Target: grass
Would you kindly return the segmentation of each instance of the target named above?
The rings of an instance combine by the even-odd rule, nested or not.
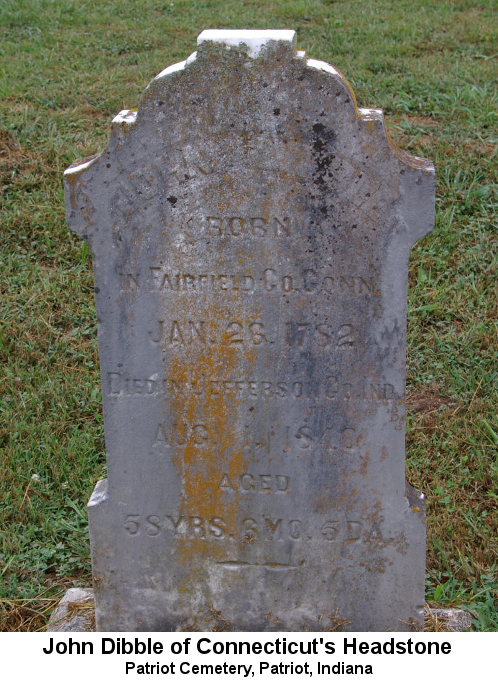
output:
[[[0,491],[0,629],[41,629],[56,597],[70,585],[89,584],[90,572],[85,505],[96,480],[104,476],[105,466],[90,255],[85,245],[65,227],[61,173],[72,161],[104,149],[111,119],[120,109],[134,106],[148,81],[166,66],[191,54],[197,34],[204,28],[297,28],[300,44],[312,57],[332,62],[350,78],[360,105],[384,108],[392,137],[407,151],[434,159],[438,173],[436,230],[415,247],[411,259],[408,340],[408,480],[428,495],[428,529],[427,600],[431,606],[460,606],[471,611],[475,630],[498,630],[498,420],[496,408],[498,401],[498,230],[495,222],[497,170],[496,5],[494,1],[366,0],[360,9],[355,1],[277,0],[271,2],[226,0],[120,1],[3,0],[0,9],[0,174],[2,211],[1,244],[0,355],[3,364]]]

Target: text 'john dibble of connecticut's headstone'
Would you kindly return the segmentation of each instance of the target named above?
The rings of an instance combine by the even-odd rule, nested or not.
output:
[[[407,265],[411,245],[433,227],[434,171],[430,162],[404,154],[387,139],[380,109],[358,109],[349,83],[333,67],[295,50],[295,31],[208,31],[198,37],[198,51],[184,62],[166,68],[147,88],[136,111],[123,111],[114,119],[108,148],[96,157],[72,165],[65,174],[69,226],[89,242],[93,256],[103,392],[108,480],[99,482],[88,505],[98,628],[105,631],[232,630],[404,630],[421,625],[424,596],[425,540],[423,497],[405,485],[405,349]]]

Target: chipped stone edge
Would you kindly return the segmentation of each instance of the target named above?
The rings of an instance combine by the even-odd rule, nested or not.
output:
[[[87,509],[99,505],[103,502],[105,502],[108,496],[108,478],[102,479],[97,482],[87,505]]]
[[[116,115],[112,121],[112,124],[125,124],[129,125],[135,123],[137,116],[137,110],[133,110],[125,109],[120,112]]]
[[[72,175],[76,175],[82,172],[91,166],[101,155],[100,153],[93,156],[78,160],[72,163],[64,172],[64,176],[67,177]]]
[[[152,82],[156,80],[161,79],[169,75],[182,70],[197,59],[197,51],[194,51],[186,60],[171,65],[167,67],[162,71],[154,78]],[[149,85],[146,89],[151,86]]]
[[[412,486],[407,482],[405,482],[405,497],[408,505],[412,510],[414,512],[418,514],[425,520],[426,508],[426,497],[424,493],[418,490]]]

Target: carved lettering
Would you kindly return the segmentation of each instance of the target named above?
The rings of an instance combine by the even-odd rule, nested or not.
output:
[[[290,478],[284,475],[264,474],[254,474],[244,473],[237,477],[232,477],[228,474],[224,473],[221,478],[218,489],[233,492],[239,491],[244,492],[279,493],[290,493]]]
[[[162,423],[158,424],[152,445],[152,452],[166,448],[175,447],[182,447],[190,445],[201,447],[208,445],[210,441],[210,437],[207,427],[203,424],[195,424],[191,425],[185,422],[175,422],[170,425]]]
[[[319,324],[313,324],[304,322],[286,322],[286,328],[285,341],[287,346],[302,348],[314,342],[318,347],[327,348],[343,348],[355,346],[356,335],[356,331],[354,326],[350,324],[344,324],[337,328],[325,323]]]
[[[207,272],[185,271],[181,272],[169,270],[159,265],[151,265],[146,272],[130,272],[121,274],[121,290],[126,293],[135,292],[140,289],[172,295],[197,294],[238,295],[259,292],[271,295],[293,296],[302,295],[308,297],[336,295],[359,296],[376,301],[380,295],[375,277],[371,274],[319,274],[311,269],[292,272],[279,270],[270,266],[259,272]],[[218,219],[211,218],[210,229],[220,234],[221,226]],[[237,231],[239,223],[233,222],[229,232],[234,236],[233,231]]]
[[[243,399],[256,399],[260,397],[273,400],[319,400],[352,402],[357,401],[387,403],[391,404],[390,413],[390,421],[397,424],[401,419],[401,408],[403,401],[393,385],[385,382],[372,382],[366,377],[362,380],[349,382],[338,376],[326,376],[323,380],[312,383],[305,381],[284,381],[250,378],[194,378],[178,379],[168,378],[160,380],[154,375],[150,377],[134,377],[125,372],[108,372],[107,377],[107,395],[113,397],[149,397],[163,394],[186,397],[192,395],[211,398],[225,397],[229,399],[236,397]],[[241,339],[239,333],[232,328],[233,340]],[[194,334],[205,334],[204,327],[198,327]]]
[[[207,343],[206,332],[206,325],[205,321],[194,320],[180,321],[174,320],[170,323],[160,320],[157,324],[157,330],[147,332],[150,340],[154,345],[165,344],[171,346],[188,346],[196,344],[204,345]]]
[[[350,450],[359,446],[363,440],[363,436],[357,433],[354,427],[347,427],[343,428],[338,432],[336,427],[325,425],[321,429],[304,426],[298,428],[295,437],[297,441],[298,448],[305,450],[311,450],[319,447],[328,450],[343,449]]]
[[[205,237],[232,238],[246,238],[273,239],[290,236],[292,222],[290,218],[273,216],[268,217],[239,215],[223,216],[208,214],[210,215],[193,216],[185,220],[182,231],[188,234],[189,238],[194,239]]]
[[[221,517],[204,517],[198,513],[186,514],[172,512],[164,514],[155,513],[146,515],[138,514],[127,515],[124,519],[124,530],[129,537],[143,536],[154,538],[161,536],[175,540],[208,540],[231,542],[236,540],[246,544],[289,541],[300,542],[318,541],[328,544],[336,543],[343,547],[352,547],[363,544],[384,546],[393,545],[402,545],[403,541],[401,537],[387,538],[382,521],[359,521],[355,519],[333,518],[324,522],[319,521],[306,523],[300,519],[280,516],[243,517],[238,520],[232,521],[231,525]]]

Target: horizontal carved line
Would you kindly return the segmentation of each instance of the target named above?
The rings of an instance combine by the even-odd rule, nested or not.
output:
[[[228,568],[238,568],[261,567],[266,568],[272,570],[294,570],[298,568],[297,566],[293,566],[284,564],[273,563],[269,563],[259,564],[233,560],[235,561],[224,561],[216,562],[217,564],[222,565]]]

